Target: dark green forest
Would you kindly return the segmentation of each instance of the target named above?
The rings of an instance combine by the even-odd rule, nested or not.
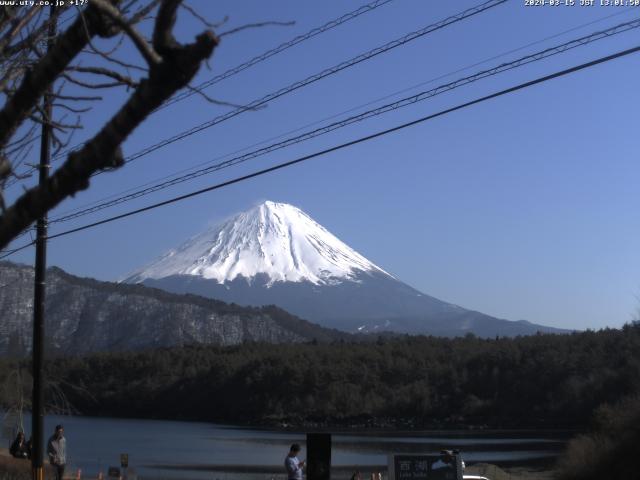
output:
[[[638,478],[637,456],[640,443],[640,396],[625,398],[615,404],[606,404],[599,407],[593,416],[589,433],[578,435],[569,442],[567,450],[558,460],[558,480],[626,480]]]
[[[336,342],[281,345],[250,343],[232,347],[196,346],[129,353],[98,354],[79,358],[58,358],[47,362],[47,375],[56,388],[50,394],[65,398],[75,411],[83,414],[201,420],[233,423],[264,424],[423,427],[586,427],[596,407],[640,394],[640,325],[636,323],[619,330],[610,329],[561,335],[548,334],[514,338],[481,339],[471,336],[452,339],[419,336],[381,337],[372,342]],[[5,359],[0,365],[0,379],[6,385],[17,364]],[[10,400],[5,387],[2,399],[5,409]]]

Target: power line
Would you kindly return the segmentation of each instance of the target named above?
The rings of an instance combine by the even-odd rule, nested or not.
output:
[[[60,223],[81,217],[167,188],[199,177],[249,160],[328,133],[355,123],[399,109],[406,107],[479,80],[492,76],[535,62],[602,39],[640,27],[640,18],[614,26],[606,30],[596,32],[535,53],[530,54],[513,61],[501,64],[496,66],[436,87],[364,112],[265,147],[160,183],[117,198],[52,219],[49,223]]]
[[[510,50],[501,53],[450,72],[419,83],[368,102],[310,123],[270,138],[260,141],[205,162],[200,163],[193,166],[130,188],[120,192],[112,194],[102,198],[68,210],[60,214],[59,218],[81,210],[85,210],[91,206],[103,203],[110,199],[115,199],[135,190],[152,185],[156,182],[169,179],[183,173],[190,172],[196,168],[224,159],[256,147],[284,137],[321,123],[369,106],[417,88],[426,85],[491,61],[558,37],[608,19],[632,11],[633,7],[628,8],[582,24]]]
[[[304,34],[300,35],[269,50],[237,66],[226,71],[199,85],[192,90],[183,92],[175,96],[156,110],[162,109],[177,102],[181,101],[221,81],[245,70],[256,64],[261,62],[296,45],[334,28],[355,18],[388,3],[393,0],[376,0],[336,19],[332,20],[321,26],[315,28]]]
[[[439,22],[427,26],[381,46],[373,49],[341,63],[266,95],[247,104],[191,128],[147,147],[125,158],[125,163],[129,163],[168,145],[230,119],[240,114],[260,107],[273,100],[323,79],[395,48],[403,45],[423,36],[470,17],[506,2],[508,0],[489,0],[483,3],[446,18]],[[69,150],[59,154],[56,159],[68,154]],[[98,171],[91,176],[101,175],[104,171]]]
[[[489,0],[483,3],[465,10],[436,23],[432,24],[352,58],[339,64],[303,79],[253,101],[248,104],[221,115],[147,147],[127,157],[124,163],[129,163],[171,144],[230,119],[244,112],[258,108],[278,98],[365,61],[431,33],[502,4],[508,0]],[[99,170],[94,176],[103,173]]]
[[[387,129],[329,148],[286,162],[192,192],[144,207],[52,235],[48,236],[48,239],[53,239],[88,229],[151,210],[174,203],[269,173],[358,144],[395,132],[486,101],[564,76],[640,51],[640,45],[635,47],[628,49],[550,74],[476,99],[417,119],[391,128]]]
[[[249,60],[226,71],[201,84],[189,91],[185,91],[175,96],[167,102],[156,109],[158,111],[172,104],[185,99],[221,81],[239,73],[255,65],[325,32],[389,3],[394,0],[375,0],[326,23],[277,46],[258,55]],[[53,159],[54,161],[64,157],[85,144],[81,143],[56,154]],[[21,175],[28,175],[37,169],[33,168]],[[7,188],[17,182],[16,181],[8,184]],[[71,17],[64,22],[73,18]]]
[[[3,255],[0,255],[0,260],[1,260],[10,256],[35,244],[35,241],[32,241],[29,243],[13,249],[0,251]]]
[[[557,78],[607,62],[640,51],[640,45],[607,56],[547,75],[476,99],[420,118],[415,120],[320,151],[227,181],[141,208],[49,236],[47,238],[52,239],[75,233],[164,206],[193,197],[275,171],[361,143],[410,127],[465,108]],[[2,259],[16,252],[31,246],[34,241],[12,250],[0,257]]]

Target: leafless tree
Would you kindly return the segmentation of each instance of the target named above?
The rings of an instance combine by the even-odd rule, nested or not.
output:
[[[214,27],[181,0],[73,0],[54,10],[41,6],[0,6],[0,96],[4,102],[0,111],[0,249],[4,248],[39,217],[67,198],[88,187],[91,175],[102,170],[118,168],[123,165],[122,143],[151,113],[176,92],[187,87],[201,66],[212,54],[219,41],[217,36],[207,28]],[[114,115],[105,120],[101,128],[79,148],[67,154],[62,164],[54,170],[43,187],[37,186],[24,191],[11,205],[5,205],[3,191],[7,185],[21,181],[20,173],[33,148],[37,150],[40,125],[47,122],[51,127],[53,152],[64,152],[75,130],[80,129],[82,115],[101,100],[102,90],[116,88],[125,89],[128,97]],[[182,44],[175,39],[173,31],[181,5],[186,13],[197,16],[207,29],[196,36],[192,43]],[[133,45],[137,51],[140,62],[125,61],[121,52],[126,43]],[[48,118],[42,106],[43,98],[50,87],[55,114]],[[56,22],[58,29],[52,36],[49,29],[51,22]]]

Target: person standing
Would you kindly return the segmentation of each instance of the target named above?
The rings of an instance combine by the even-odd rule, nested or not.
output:
[[[11,445],[10,449],[10,453],[13,457],[18,458],[29,458],[30,455],[27,443],[25,440],[25,436],[23,432],[20,431],[14,441]]]
[[[66,440],[64,436],[64,429],[62,425],[56,425],[54,434],[48,439],[47,450],[50,462],[55,468],[56,480],[62,480],[63,478],[66,462]]]
[[[300,445],[296,443],[291,445],[290,450],[286,458],[284,463],[288,476],[288,480],[302,480],[303,476],[303,469],[305,465],[305,461],[300,461],[297,456],[301,449]]]

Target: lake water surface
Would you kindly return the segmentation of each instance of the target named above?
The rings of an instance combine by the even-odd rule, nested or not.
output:
[[[220,425],[208,423],[67,416],[47,416],[45,420],[46,439],[52,433],[55,425],[60,423],[64,424],[68,448],[68,463],[73,472],[81,467],[84,477],[96,475],[99,471],[106,472],[109,466],[119,466],[120,453],[128,453],[130,466],[134,468],[139,477],[154,478],[237,480],[240,475],[245,478],[284,480],[283,461],[291,443],[298,442],[304,447],[300,457],[305,458],[305,432],[277,431]],[[460,449],[467,464],[486,462],[501,465],[529,465],[552,461],[564,448],[568,435],[562,432],[524,431],[461,431],[457,432],[411,431],[386,431],[382,432],[333,432],[332,464],[340,476],[348,477],[351,471],[358,468],[364,472],[382,469],[386,466],[388,453],[435,453],[444,448]],[[25,421],[25,429],[29,438],[30,422],[30,416]],[[10,440],[5,433],[4,446],[8,446]]]

